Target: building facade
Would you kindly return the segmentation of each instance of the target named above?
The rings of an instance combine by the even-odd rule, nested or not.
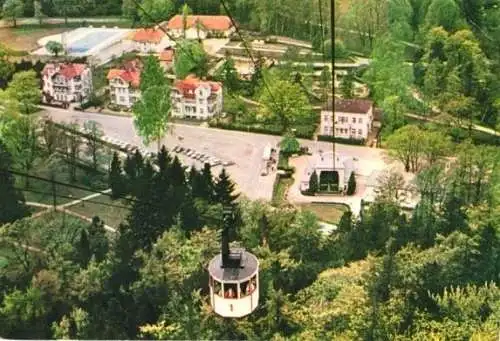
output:
[[[355,99],[335,99],[335,103],[334,107],[335,113],[335,137],[350,139],[358,139],[363,140],[367,139],[368,135],[371,131],[373,126],[373,102],[369,100]],[[321,117],[320,134],[329,136],[333,135],[333,115],[332,104],[330,100],[328,104],[321,112]]]
[[[319,188],[323,191],[328,191],[328,189],[323,187],[328,185],[323,183],[324,174],[335,172],[337,179],[337,186],[336,190],[343,192],[347,191],[347,187],[349,178],[355,171],[354,158],[335,154],[335,168],[333,168],[334,164],[333,155],[331,151],[317,155],[311,156],[309,158],[309,166],[305,170],[300,181],[300,190],[306,193],[309,189],[309,184],[310,178],[313,172],[316,172],[319,180]]]
[[[232,24],[231,19],[227,16],[192,15],[187,16],[185,34],[187,39],[204,39],[212,37],[225,38],[229,37],[235,31],[235,27]],[[161,24],[161,26],[169,32],[174,38],[182,38],[184,35],[184,23],[182,15],[176,15],[167,22]]]
[[[141,28],[131,33],[130,40],[134,42],[134,46],[137,51],[144,54],[153,53],[160,53],[164,49],[171,46],[172,44],[168,37],[164,32],[159,29]]]
[[[223,97],[222,84],[217,82],[202,81],[193,77],[189,77],[184,80],[176,81],[171,91],[171,98],[172,102],[171,111],[172,116],[176,117],[200,119],[202,120],[210,118],[221,113],[223,105]]]
[[[135,63],[131,63],[125,66],[121,69],[113,69],[109,70],[107,77],[109,84],[110,101],[112,104],[128,108],[132,107],[134,103],[140,99],[140,92],[139,88],[140,82],[140,66]]]
[[[174,64],[175,52],[173,48],[168,48],[160,52],[158,59],[159,57],[160,64],[165,71],[171,70]]]
[[[89,99],[92,92],[92,73],[90,68],[86,64],[66,63],[46,64],[42,72],[42,79],[43,85],[42,87],[43,101],[46,102],[56,101],[66,103],[76,102],[79,103],[87,101]]]

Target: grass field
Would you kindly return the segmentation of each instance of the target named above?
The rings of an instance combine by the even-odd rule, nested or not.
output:
[[[129,209],[109,206],[105,206],[108,204],[120,206],[128,206],[121,201],[117,200],[113,201],[109,196],[100,196],[91,200],[94,202],[84,202],[74,206],[71,206],[69,209],[74,212],[91,218],[98,216],[107,225],[117,228],[120,223],[124,222],[130,210]]]
[[[300,204],[299,206],[302,210],[306,210],[312,212],[317,216],[319,220],[324,222],[334,224],[338,224],[342,216],[348,209],[345,205],[332,203],[308,203],[306,204]]]

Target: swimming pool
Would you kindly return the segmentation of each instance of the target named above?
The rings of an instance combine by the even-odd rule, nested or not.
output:
[[[101,31],[90,32],[81,38],[69,44],[67,51],[70,53],[84,53],[106,40],[119,33],[115,31],[105,31],[103,30]]]

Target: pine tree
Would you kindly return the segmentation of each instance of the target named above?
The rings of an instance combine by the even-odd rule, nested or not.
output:
[[[13,175],[4,171],[10,169],[11,169],[12,163],[11,156],[2,141],[0,139],[0,225],[14,221],[28,215],[28,210],[24,203],[24,197],[21,192],[15,189],[15,179]]]
[[[163,144],[160,151],[157,155],[157,160],[160,171],[159,170],[160,174],[164,174],[166,175],[168,169],[171,161],[171,158],[165,146]]]
[[[126,191],[125,183],[123,173],[122,175],[121,161],[118,156],[118,152],[114,152],[111,164],[109,175],[109,186],[112,190],[111,195],[112,199],[117,199],[122,197],[125,195]]]
[[[204,167],[200,175],[200,197],[210,202],[213,200],[214,196],[214,182],[210,164],[206,163],[205,163]]]
[[[106,234],[104,227],[104,223],[99,217],[95,216],[92,220],[92,222],[88,229],[88,235],[90,243],[90,248],[92,256],[99,262],[105,259],[106,255],[109,250],[109,240]]]
[[[230,179],[224,168],[222,170],[215,184],[214,188],[215,198],[215,202],[224,206],[235,206],[235,201],[239,196],[239,194],[233,194],[235,189],[235,185]]]
[[[355,193],[356,189],[356,183],[355,176],[354,172],[352,172],[348,180],[347,193],[347,195],[352,195]]]
[[[200,229],[200,225],[199,214],[198,210],[196,209],[195,200],[191,193],[187,192],[182,203],[180,211],[180,219],[182,226],[183,230],[189,233],[196,230]]]
[[[134,249],[144,249],[149,250],[152,244],[158,237],[163,226],[159,226],[159,213],[161,210],[154,191],[155,183],[153,180],[154,171],[149,161],[147,161],[144,166],[141,176],[137,178],[136,193],[136,200],[127,219],[130,240],[133,244]]]
[[[319,180],[316,171],[313,171],[313,172],[310,177],[309,182],[309,187],[308,192],[312,194],[315,194],[319,189]]]

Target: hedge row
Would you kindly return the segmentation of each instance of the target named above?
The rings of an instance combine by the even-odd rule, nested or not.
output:
[[[268,125],[264,127],[260,126],[250,125],[236,123],[232,123],[216,122],[210,121],[209,126],[211,127],[229,130],[243,131],[257,133],[272,135],[283,135],[282,128],[278,126]],[[295,136],[299,138],[312,139],[313,136],[316,129],[317,128],[313,125],[309,126],[301,126],[295,127]]]
[[[364,145],[366,140],[362,139],[354,139],[335,137],[328,135],[318,135],[318,141],[331,142],[336,142],[344,144],[357,145]]]

